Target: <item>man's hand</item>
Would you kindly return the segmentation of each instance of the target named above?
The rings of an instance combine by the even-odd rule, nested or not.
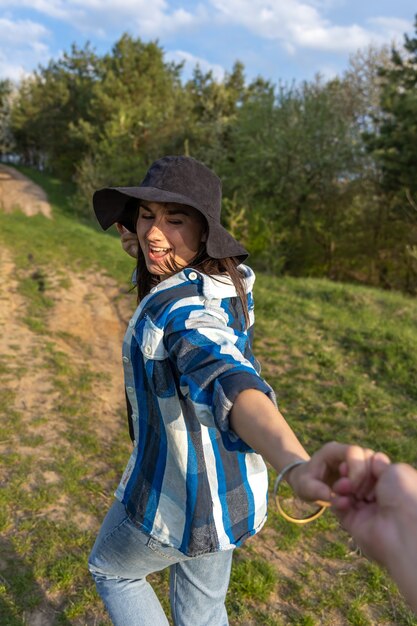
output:
[[[121,244],[125,252],[134,258],[138,257],[139,244],[138,239],[136,233],[132,233],[125,227],[121,223],[116,223],[116,227],[121,237]]]

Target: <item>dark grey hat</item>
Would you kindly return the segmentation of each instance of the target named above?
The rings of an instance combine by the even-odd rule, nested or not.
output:
[[[248,253],[242,245],[230,235],[220,222],[221,202],[221,182],[217,175],[201,162],[186,156],[166,156],[154,162],[149,169],[143,181],[137,187],[118,187],[104,188],[95,192],[93,198],[94,211],[101,226],[105,230],[116,222],[121,223],[132,232],[136,232],[136,226],[134,222],[138,200],[178,203],[190,206],[198,210],[206,219],[208,226],[206,246],[208,254],[213,258],[237,257],[242,262],[248,257]]]

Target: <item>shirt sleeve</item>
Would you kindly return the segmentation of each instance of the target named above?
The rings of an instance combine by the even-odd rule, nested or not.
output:
[[[225,448],[229,450],[252,451],[250,447],[231,430],[229,421],[231,409],[238,394],[247,389],[257,389],[266,394],[276,405],[275,393],[258,373],[250,361],[244,356],[242,348],[248,340],[247,335],[238,332],[229,327],[224,317],[219,312],[204,308],[191,310],[177,310],[172,312],[167,321],[164,340],[170,359],[178,373],[181,393],[193,404],[194,412],[201,423],[208,427],[215,427],[220,431]]]

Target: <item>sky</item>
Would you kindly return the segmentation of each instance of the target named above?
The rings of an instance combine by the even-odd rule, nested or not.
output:
[[[349,57],[358,50],[392,44],[401,45],[404,40],[404,33],[413,36],[417,4],[412,0],[277,0],[0,0],[0,79],[7,78],[17,81],[51,59],[57,59],[75,43],[81,47],[88,41],[99,55],[109,52],[124,32],[145,42],[157,41],[164,51],[166,61],[185,61],[183,80],[190,77],[197,63],[203,71],[211,70],[220,81],[238,59],[243,63],[247,80],[260,76],[275,83],[310,80],[318,73],[327,78],[340,74],[348,67]]]

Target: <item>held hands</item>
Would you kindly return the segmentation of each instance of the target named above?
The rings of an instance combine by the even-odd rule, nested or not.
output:
[[[324,445],[308,462],[292,469],[288,477],[291,485],[298,496],[306,500],[330,500],[334,512],[347,532],[351,534],[357,544],[366,556],[384,566],[397,584],[412,609],[417,613],[417,567],[417,471],[409,465],[402,463],[392,464],[385,454],[357,447],[334,443]]]
[[[125,227],[121,223],[116,223],[116,227],[118,231],[121,236],[121,244],[124,251],[128,254],[134,258],[137,258],[138,254],[139,245],[138,240],[136,233],[132,233]]]
[[[288,476],[288,481],[298,497],[306,501],[319,501],[332,503],[334,485],[342,478],[344,479],[344,492],[339,494],[338,507],[348,506],[353,493],[359,499],[372,492],[376,481],[371,471],[371,462],[374,452],[371,450],[352,445],[342,444],[335,442],[326,444],[313,455],[308,462],[294,468]]]
[[[375,482],[375,488],[362,499],[355,497],[346,497],[346,492],[350,490],[345,477],[341,477],[335,484],[333,502],[334,510],[342,525],[355,539],[366,555],[376,561],[389,567],[391,563],[398,562],[399,554],[404,551],[409,555],[414,553],[414,564],[417,559],[417,472],[411,466],[402,463],[391,464],[387,456],[377,452],[371,459],[370,471]],[[405,549],[408,541],[410,545]]]

